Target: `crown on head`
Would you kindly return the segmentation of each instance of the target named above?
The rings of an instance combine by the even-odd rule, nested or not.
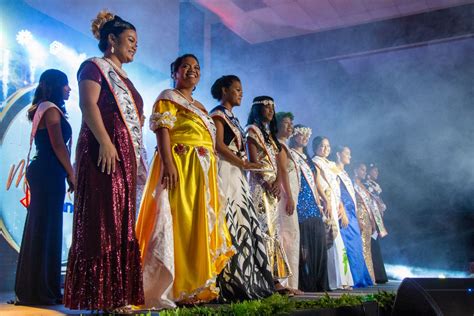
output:
[[[312,130],[312,129],[308,127],[296,127],[295,129],[294,127],[293,135],[291,136],[296,136],[294,135],[300,134],[309,138],[310,136],[311,138]]]

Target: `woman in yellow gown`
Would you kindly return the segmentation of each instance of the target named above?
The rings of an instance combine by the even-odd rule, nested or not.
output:
[[[154,155],[141,204],[136,230],[142,256],[145,299],[145,308],[158,308],[174,307],[176,303],[194,303],[211,301],[218,296],[219,290],[215,285],[216,278],[234,252],[225,222],[225,215],[221,208],[217,179],[217,163],[214,149],[215,139],[215,125],[202,104],[192,98],[192,92],[199,81],[200,75],[199,62],[195,56],[188,54],[180,57],[171,65],[172,77],[177,88],[164,90],[155,102],[150,120],[150,127],[157,135],[158,150]]]

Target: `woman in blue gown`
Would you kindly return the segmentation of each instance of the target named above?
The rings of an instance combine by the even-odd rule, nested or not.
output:
[[[64,101],[69,98],[70,89],[66,75],[59,70],[49,69],[42,74],[33,99],[32,105],[28,111],[28,118],[33,121],[30,143],[34,140],[36,148],[36,154],[27,168],[26,175],[31,195],[20,250],[15,283],[16,305],[47,305],[60,304],[62,300],[60,283],[63,212],[63,206],[66,189],[64,184],[67,178],[70,193],[74,190],[75,180],[73,169],[69,157],[70,152],[66,146],[72,135],[71,127],[67,121],[65,115]]]
[[[354,283],[354,287],[357,288],[372,286],[373,283],[366,265],[363,253],[362,245],[362,241],[357,214],[356,205],[356,199],[354,187],[349,176],[345,170],[345,166],[350,164],[351,156],[351,152],[349,148],[345,146],[343,147],[338,147],[335,152],[335,161],[339,170],[338,177],[340,182],[341,202],[340,207],[344,207],[348,222],[347,227],[341,227],[340,231],[347,253],[348,260]]]

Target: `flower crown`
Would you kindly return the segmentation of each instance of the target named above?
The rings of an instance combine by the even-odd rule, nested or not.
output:
[[[258,104],[269,105],[273,105],[273,106],[275,105],[274,101],[267,99],[264,100],[254,101],[253,104]]]
[[[296,136],[294,135],[300,134],[309,138],[310,136],[311,138],[312,130],[312,129],[308,127],[296,127],[295,129],[294,127],[293,135],[291,136]]]

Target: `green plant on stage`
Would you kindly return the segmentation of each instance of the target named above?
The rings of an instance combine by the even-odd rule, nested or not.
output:
[[[363,296],[356,295],[344,294],[337,298],[331,298],[327,293],[322,297],[317,299],[305,300],[290,299],[286,296],[275,294],[265,299],[239,302],[225,305],[216,305],[198,306],[186,308],[179,308],[161,311],[159,316],[180,316],[203,315],[215,316],[219,315],[240,316],[281,315],[287,315],[297,310],[321,309],[326,308],[336,308],[346,306],[359,306],[366,302],[376,301],[382,309],[388,309],[392,307],[395,299],[395,294],[382,291],[377,293]]]

